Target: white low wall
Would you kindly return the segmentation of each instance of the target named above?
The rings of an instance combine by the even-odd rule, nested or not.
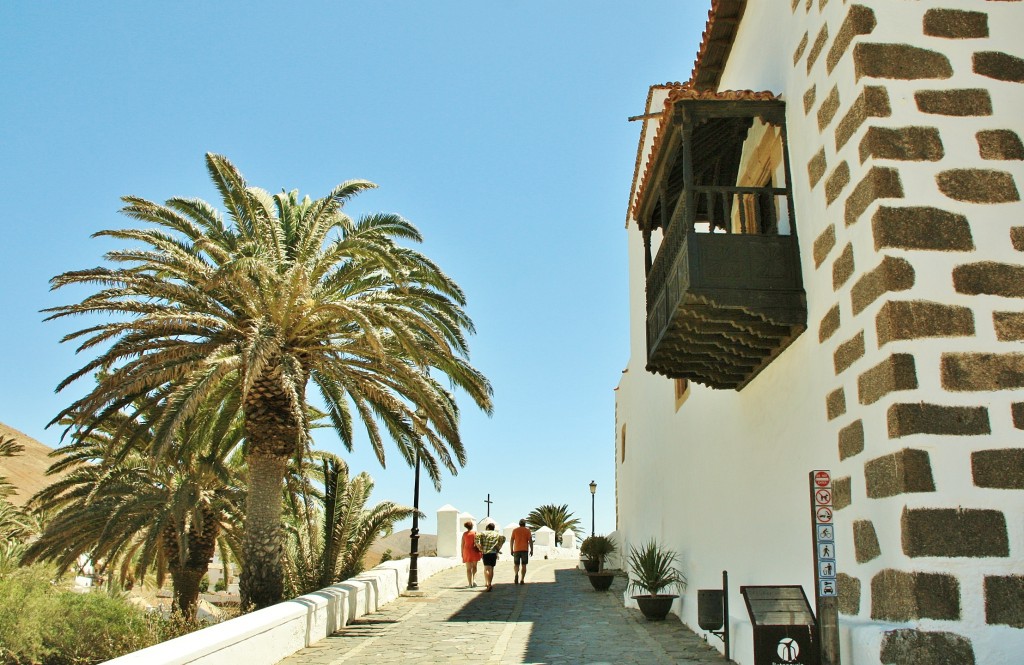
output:
[[[271,665],[335,632],[354,619],[374,611],[398,597],[408,582],[409,559],[386,562],[356,577],[320,590],[109,661],[109,665],[220,665],[238,662],[248,665]],[[418,579],[423,580],[441,571],[460,565],[460,558],[418,557]]]

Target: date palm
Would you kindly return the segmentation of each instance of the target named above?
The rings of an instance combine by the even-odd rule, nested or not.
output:
[[[0,436],[0,457],[12,457],[24,452],[24,446],[18,442],[15,438]],[[0,500],[17,493],[14,485],[4,476],[0,475]]]
[[[297,595],[308,593],[354,576],[363,571],[363,558],[377,538],[392,534],[394,524],[413,515],[413,508],[386,501],[366,507],[375,484],[365,471],[352,477],[345,462],[332,454],[318,451],[313,456],[318,469],[313,475],[323,487],[323,493],[306,493],[294,507],[294,521],[289,530],[289,544],[286,562],[286,577],[290,592]]]
[[[401,240],[420,241],[419,231],[399,216],[378,213],[353,220],[342,211],[344,202],[373,184],[349,180],[316,201],[289,191],[274,195],[250,186],[226,158],[208,153],[207,166],[226,212],[197,199],[172,198],[162,205],[136,197],[125,197],[122,213],[156,228],[103,231],[95,234],[131,243],[131,248],[105,254],[117,266],[65,273],[52,279],[53,288],[85,285],[99,289],[79,302],[50,310],[50,319],[86,314],[114,315],[64,337],[79,342],[79,352],[99,349],[98,355],[58,385],[61,390],[82,377],[103,369],[103,381],[57,416],[74,418],[71,429],[87,431],[133,402],[144,415],[152,404],[166,403],[153,427],[155,452],[163,453],[179,425],[210,400],[238,394],[244,419],[249,480],[240,583],[243,606],[260,608],[282,599],[282,483],[290,460],[300,459],[308,435],[306,386],[314,385],[345,447],[352,447],[354,417],[361,421],[380,462],[385,463],[383,436],[389,436],[410,466],[419,447],[426,472],[439,485],[442,467],[455,474],[466,458],[458,427],[459,415],[454,388],[462,389],[482,410],[491,410],[491,388],[486,378],[469,364],[465,333],[473,331],[461,289],[425,256],[397,243]],[[436,376],[447,377],[449,389]]]
[[[544,504],[533,510],[526,518],[528,526],[534,530],[545,526],[555,531],[556,544],[561,544],[562,536],[566,530],[571,529],[575,531],[579,530],[579,520],[573,517],[573,513],[569,512],[567,504],[558,505],[550,504]]]
[[[15,488],[5,476],[0,476],[0,575],[15,568],[25,548],[25,544],[38,530],[37,525],[28,513],[8,501],[7,497],[16,493]],[[25,447],[13,438],[0,436],[0,457],[12,457],[23,452]]]
[[[154,570],[159,585],[169,573],[173,584],[175,609],[188,617],[194,617],[202,577],[207,573],[217,539],[228,539],[241,519],[238,500],[242,497],[238,472],[227,463],[231,449],[241,444],[240,418],[222,412],[208,418],[204,412],[186,421],[164,455],[154,461],[145,448],[137,446],[124,450],[111,434],[121,425],[145,430],[145,422],[109,418],[108,423],[58,450],[61,458],[50,467],[48,474],[65,474],[30,500],[30,507],[49,514],[43,533],[29,547],[23,560],[27,563],[42,559],[54,561],[60,574],[74,565],[85,554],[122,580],[140,580]]]

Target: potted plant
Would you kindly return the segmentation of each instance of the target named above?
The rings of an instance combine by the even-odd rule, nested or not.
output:
[[[606,536],[590,536],[581,545],[581,554],[587,557],[584,564],[589,579],[595,590],[602,591],[609,589],[614,578],[614,572],[604,571],[604,564],[607,556],[617,551],[617,547],[614,540]]]
[[[678,559],[677,553],[662,546],[652,539],[638,548],[630,548],[629,561],[630,582],[628,588],[643,592],[631,597],[637,601],[640,610],[649,621],[664,620],[674,600],[678,596],[674,594],[662,594],[658,592],[666,589],[683,590],[686,584],[686,578],[677,567]]]

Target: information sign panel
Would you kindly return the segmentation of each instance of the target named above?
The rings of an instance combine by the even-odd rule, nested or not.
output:
[[[836,558],[833,498],[833,482],[831,472],[827,470],[810,471],[809,483],[814,547],[815,596],[817,615],[817,625],[820,641],[820,657],[823,665],[839,665],[838,604],[838,575]]]

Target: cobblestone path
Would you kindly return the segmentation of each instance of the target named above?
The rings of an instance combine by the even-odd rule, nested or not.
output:
[[[646,622],[639,611],[623,608],[621,599],[626,580],[617,578],[609,592],[596,593],[572,560],[531,560],[527,585],[512,585],[512,562],[507,559],[498,562],[493,592],[465,588],[465,570],[460,566],[421,581],[422,597],[402,597],[384,606],[379,612],[361,617],[339,632],[281,661],[281,665],[356,665],[482,663],[563,665],[632,664],[724,664],[723,657],[671,615],[665,622]],[[477,581],[482,582],[482,566]]]

